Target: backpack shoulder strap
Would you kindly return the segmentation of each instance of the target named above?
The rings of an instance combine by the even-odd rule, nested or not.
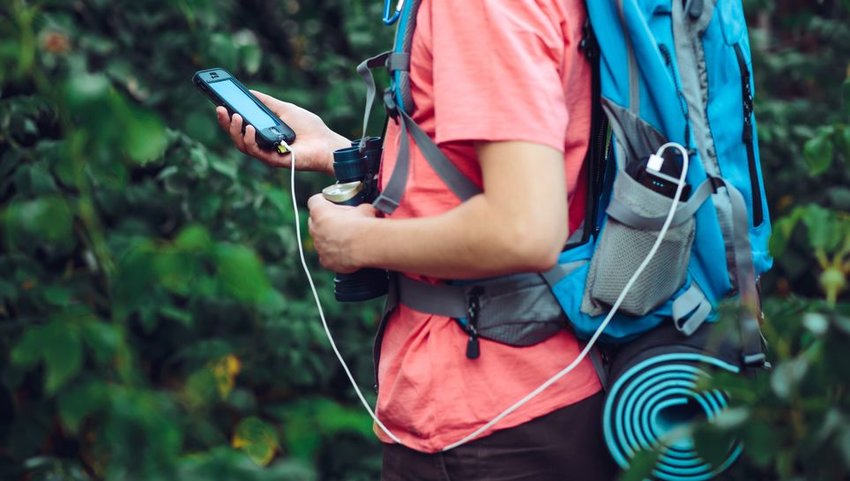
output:
[[[428,163],[446,185],[462,202],[481,192],[480,188],[461,172],[443,153],[435,143],[410,116],[414,107],[410,86],[410,53],[416,25],[416,17],[422,0],[410,0],[404,6],[400,14],[393,50],[367,60],[357,67],[367,86],[367,103],[364,118],[364,130],[375,97],[376,89],[371,69],[383,66],[389,70],[391,77],[391,86],[386,90],[383,100],[389,115],[400,124],[401,132],[398,158],[393,171],[385,188],[373,203],[374,207],[385,214],[391,214],[398,206],[405,191],[409,173],[410,159],[410,136],[420,150]]]

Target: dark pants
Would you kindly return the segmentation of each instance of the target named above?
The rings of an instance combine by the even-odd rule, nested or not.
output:
[[[569,481],[609,481],[615,478],[617,469],[603,441],[601,417],[603,398],[601,393],[516,427],[498,431],[488,436],[471,442],[447,452],[426,454],[396,444],[384,446],[382,481]]]

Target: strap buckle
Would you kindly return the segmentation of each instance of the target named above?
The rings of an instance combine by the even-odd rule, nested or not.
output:
[[[383,100],[386,112],[389,116],[395,120],[397,120],[399,116],[399,112],[397,103],[395,101],[393,89],[391,87],[387,87],[384,91],[384,95]]]

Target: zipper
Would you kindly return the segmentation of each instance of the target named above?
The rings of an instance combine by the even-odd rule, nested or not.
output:
[[[472,360],[477,359],[480,355],[479,334],[477,328],[480,309],[480,298],[484,290],[480,287],[475,287],[470,291],[467,312],[468,310],[468,323],[463,327],[469,336],[466,348],[466,357]]]
[[[743,104],[744,108],[744,124],[742,138],[747,150],[748,166],[751,185],[752,201],[753,227],[761,225],[763,221],[763,212],[760,186],[755,157],[753,116],[754,106],[754,99],[750,81],[751,81],[751,74],[747,66],[746,59],[740,44],[736,43],[734,48],[741,74]]]

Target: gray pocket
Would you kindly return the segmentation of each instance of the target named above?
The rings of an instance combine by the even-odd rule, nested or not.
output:
[[[647,256],[658,237],[660,226],[640,225],[639,218],[654,218],[667,215],[672,204],[672,200],[641,185],[621,170],[615,180],[614,191],[615,201],[636,215],[618,219],[610,215],[604,228],[591,261],[586,290],[581,309],[588,314],[596,315],[604,312],[613,305],[621,294],[629,280]],[[670,298],[685,282],[690,254],[695,232],[695,219],[691,216],[676,216],[658,250],[627,294],[620,308],[621,312],[633,315],[645,315]],[[685,207],[685,203],[680,203],[677,209],[681,213]]]

